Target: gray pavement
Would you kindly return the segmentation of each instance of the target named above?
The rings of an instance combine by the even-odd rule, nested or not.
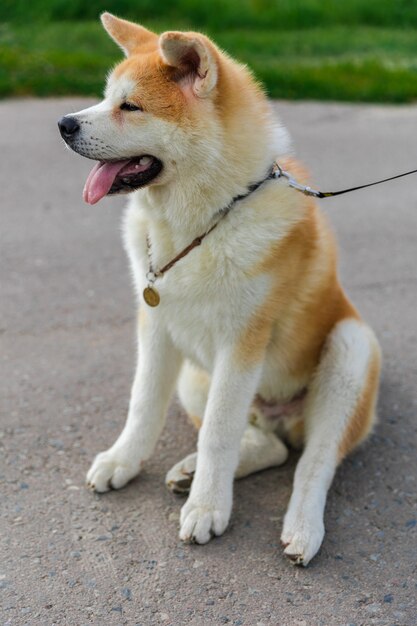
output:
[[[84,475],[95,453],[112,444],[124,421],[135,358],[135,311],[128,269],[120,239],[121,199],[106,200],[93,208],[82,204],[81,191],[91,164],[63,149],[55,122],[62,114],[87,106],[88,100],[5,101],[0,104],[1,273],[0,362],[1,410],[0,623],[10,625],[212,625],[255,626],[280,625],[407,625],[416,624],[416,442],[417,176],[322,202],[336,230],[341,248],[341,273],[349,294],[378,333],[385,356],[379,407],[380,422],[369,442],[342,465],[331,490],[326,511],[327,534],[321,551],[307,569],[297,569],[282,557],[279,541],[280,527],[290,493],[296,453],[284,467],[267,471],[236,483],[233,519],[227,533],[206,546],[183,546],[177,538],[178,516],[182,499],[167,492],[162,479],[172,464],[195,447],[195,435],[177,405],[173,404],[158,450],[140,477],[123,490],[98,497],[84,488]],[[312,169],[314,181],[324,190],[357,184],[417,167],[417,107],[338,106],[309,103],[276,103],[293,135],[297,152]]]

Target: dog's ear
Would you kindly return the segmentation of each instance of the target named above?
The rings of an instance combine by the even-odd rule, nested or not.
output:
[[[137,51],[143,46],[148,44],[157,43],[157,35],[154,33],[139,25],[126,20],[121,19],[105,11],[101,16],[102,23],[105,29],[110,36],[121,48],[127,57]]]
[[[186,78],[190,77],[193,82],[193,90],[196,95],[200,97],[204,97],[208,96],[215,86],[217,82],[218,73],[216,61],[214,55],[214,47],[212,48],[209,41],[204,36],[194,33],[173,32],[164,32],[159,39],[160,50],[164,61],[169,65],[178,69],[180,77]]]

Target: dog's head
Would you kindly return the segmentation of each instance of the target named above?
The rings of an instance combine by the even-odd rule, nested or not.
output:
[[[214,112],[219,74],[219,54],[213,43],[203,35],[195,33],[167,32],[159,36],[140,26],[104,12],[101,21],[109,34],[121,47],[127,58],[117,66],[109,76],[103,101],[97,105],[64,117],[58,123],[60,132],[67,145],[82,156],[98,161],[88,177],[84,191],[84,199],[92,205],[108,194],[127,192],[152,184],[162,184],[174,176],[177,162],[187,156],[210,158],[206,147],[200,146],[200,137],[217,134]]]

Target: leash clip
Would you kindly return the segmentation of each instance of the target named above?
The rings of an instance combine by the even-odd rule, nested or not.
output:
[[[289,173],[282,169],[278,163],[275,163],[274,169],[272,174],[274,179],[286,178],[289,186],[299,191],[305,195],[310,196],[318,197],[322,197],[321,192],[313,189],[309,186],[303,185],[297,182]]]

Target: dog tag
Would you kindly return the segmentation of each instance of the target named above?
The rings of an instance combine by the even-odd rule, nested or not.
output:
[[[145,301],[148,306],[155,307],[160,303],[160,297],[159,293],[156,289],[156,288],[150,285],[149,285],[144,289],[143,293],[143,297]]]

